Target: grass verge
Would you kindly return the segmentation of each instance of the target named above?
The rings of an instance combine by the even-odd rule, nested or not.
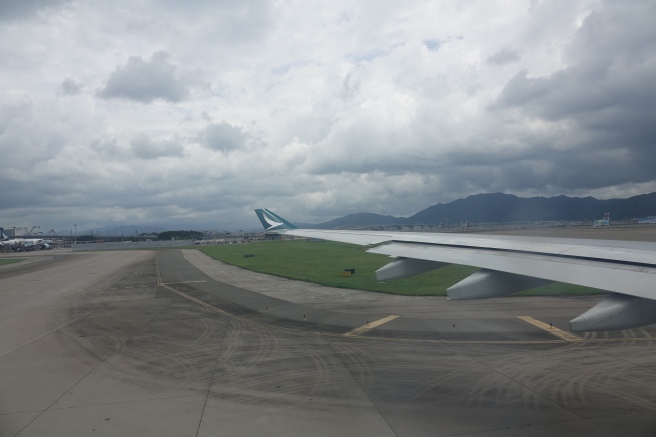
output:
[[[452,265],[413,277],[386,282],[377,282],[373,272],[393,260],[389,256],[367,253],[363,246],[326,241],[318,243],[301,240],[267,241],[241,245],[202,246],[198,249],[217,260],[253,271],[340,288],[348,288],[403,295],[445,296],[447,288],[477,271],[476,267],[457,265]],[[570,284],[556,283],[516,294],[521,296],[570,295],[587,295],[608,293],[604,291]],[[342,277],[338,274],[346,269],[355,269],[356,273],[349,277]]]
[[[0,259],[0,266],[5,265],[17,263],[23,260],[24,259],[13,259],[10,258],[6,259]]]

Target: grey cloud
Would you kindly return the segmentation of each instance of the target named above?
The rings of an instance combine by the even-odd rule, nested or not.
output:
[[[653,24],[656,13],[656,2],[629,2],[605,1],[603,7],[587,16],[578,31],[575,39],[569,46],[566,52],[565,60],[571,64],[586,64],[592,68],[628,67],[632,64],[640,64],[653,59],[656,50],[655,43],[656,30]]]
[[[643,183],[653,181],[656,164],[656,109],[654,105],[656,98],[656,30],[650,17],[656,16],[656,4],[648,2],[611,3],[586,18],[566,52],[567,67],[547,76],[530,77],[527,71],[518,72],[504,87],[497,99],[489,108],[495,116],[499,111],[513,113],[522,118],[537,120],[554,126],[554,143],[531,147],[534,158],[550,165],[541,183],[549,182],[565,190],[577,188],[598,188],[630,183]],[[528,184],[537,178],[516,177],[516,183]],[[526,138],[527,144],[534,140]]]
[[[224,122],[225,123],[213,124],[209,125],[199,136],[200,143],[206,148],[219,151],[224,153],[228,153],[242,148],[248,143],[248,138],[241,128]]]
[[[131,156],[128,150],[120,144],[117,138],[105,138],[95,140],[90,143],[90,148],[94,151],[98,153],[102,160],[106,161],[124,161],[130,158]]]
[[[39,12],[59,7],[62,5],[70,2],[70,0],[20,0],[16,1],[8,0],[0,1],[0,21],[8,21],[27,18]]]
[[[3,173],[12,173],[19,178],[26,171],[31,172],[35,164],[41,164],[59,153],[66,144],[66,138],[59,121],[43,117],[42,113],[36,109],[30,95],[22,94],[7,93],[0,96],[6,100],[0,105],[0,154],[10,164],[3,169]]]
[[[68,78],[65,78],[61,85],[62,91],[65,95],[74,95],[79,94],[82,88],[82,85],[76,82],[72,79],[67,77]]]
[[[154,53],[149,62],[138,56],[130,57],[124,67],[116,69],[110,76],[105,87],[97,93],[105,99],[114,98],[124,98],[141,102],[148,103],[156,99],[161,99],[173,102],[179,102],[187,96],[187,85],[176,75],[176,66],[168,62],[168,55],[164,52]]]
[[[33,104],[30,98],[27,94],[9,93],[2,93],[0,96],[0,134],[2,134],[13,120],[30,116],[30,113],[33,107]]]
[[[212,40],[216,40],[228,45],[249,43],[262,40],[272,25],[271,14],[271,1],[265,0],[219,1],[195,0],[182,2],[175,0],[166,0],[166,7],[162,10],[176,20],[181,16],[185,16],[195,21],[199,21],[199,14],[203,18],[211,18],[212,25],[205,36]]]
[[[656,16],[656,3],[635,2],[627,4],[615,4],[594,13],[585,19],[574,40],[567,50],[568,67],[548,76],[530,78],[526,71],[518,72],[507,84],[491,109],[520,108],[530,115],[555,120],[586,112],[618,108],[631,111],[652,110],[656,95],[656,84],[653,79],[656,74],[656,28],[649,17]]]
[[[310,222],[364,210],[400,215],[478,192],[500,191],[538,195],[578,194],[607,196],[656,189],[654,60],[654,7],[648,2],[539,3],[534,13],[526,14],[527,5],[507,5],[509,21],[480,28],[471,25],[485,13],[477,4],[464,4],[448,18],[454,29],[442,29],[420,10],[424,3],[305,6],[290,9],[271,1],[215,2],[204,0],[129,3],[122,0],[113,4],[85,3],[83,8],[69,8],[60,16],[32,11],[40,18],[6,26],[1,20],[0,64],[5,67],[0,98],[0,150],[5,157],[19,157],[0,171],[0,184],[8,194],[2,208],[4,220],[14,225],[31,220],[45,228],[46,221],[87,226],[84,222],[152,223],[215,227],[258,227],[252,206],[269,206],[295,220],[311,210],[317,214]],[[182,105],[109,105],[99,98],[147,102],[164,100]],[[444,33],[463,28],[464,39],[458,41]],[[100,88],[95,100],[85,95],[91,83]],[[578,17],[588,16],[577,29]],[[199,82],[211,83],[205,91]]]
[[[508,48],[504,48],[496,52],[488,58],[486,62],[490,64],[503,65],[510,64],[516,62],[522,58],[517,51]]]
[[[131,141],[131,147],[136,156],[143,159],[154,159],[162,157],[179,157],[183,156],[183,148],[178,142],[173,140],[155,141],[145,136],[142,135],[135,138]]]

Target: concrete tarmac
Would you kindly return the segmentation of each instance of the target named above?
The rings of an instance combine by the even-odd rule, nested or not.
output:
[[[18,264],[0,267],[0,436],[158,435],[163,436],[265,435],[420,436],[656,436],[656,326],[613,333],[589,333],[579,337],[566,336],[567,321],[594,305],[601,297],[565,298],[506,298],[467,302],[446,302],[443,298],[405,297],[335,289],[262,275],[223,265],[194,250],[81,253],[37,252]]]

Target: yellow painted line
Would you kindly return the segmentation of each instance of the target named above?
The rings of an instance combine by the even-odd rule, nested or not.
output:
[[[557,337],[569,342],[574,341],[581,341],[582,338],[570,332],[564,331],[558,328],[552,326],[548,324],[535,319],[529,316],[519,316],[518,318],[523,320],[526,322],[546,331]]]
[[[395,315],[391,315],[373,322],[371,322],[357,328],[351,330],[343,334],[345,336],[354,337],[369,331],[374,328],[391,321],[399,317]]]

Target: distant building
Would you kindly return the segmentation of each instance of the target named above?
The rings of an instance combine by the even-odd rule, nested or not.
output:
[[[603,219],[593,221],[593,227],[596,228],[600,227],[609,226],[610,224],[610,216],[608,211],[604,215]]]
[[[656,216],[649,216],[645,218],[639,218],[637,219],[639,224],[656,224]]]

